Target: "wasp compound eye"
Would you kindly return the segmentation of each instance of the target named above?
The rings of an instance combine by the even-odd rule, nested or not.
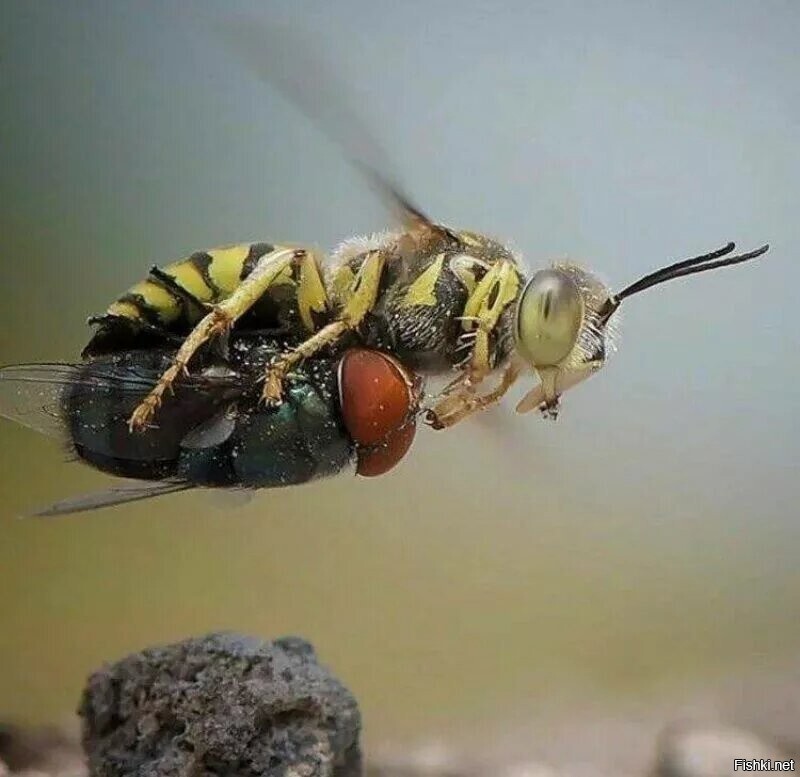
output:
[[[566,358],[574,347],[583,322],[585,311],[584,300],[575,282],[563,272],[549,268],[535,274],[524,289],[518,306],[516,324],[516,337],[518,349],[534,368],[556,366]]]

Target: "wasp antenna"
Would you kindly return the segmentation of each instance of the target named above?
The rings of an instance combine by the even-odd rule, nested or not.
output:
[[[714,251],[677,262],[647,275],[638,280],[621,291],[608,300],[604,309],[600,313],[600,318],[603,323],[614,313],[624,299],[659,284],[682,277],[738,264],[755,259],[765,254],[769,249],[768,243],[752,251],[732,256],[728,256],[735,249],[735,243],[731,242]]]
[[[720,248],[710,252],[677,262],[647,275],[630,285],[616,296],[621,299],[643,289],[669,279],[672,273],[689,267],[693,267],[719,258],[731,253],[735,248],[735,243],[731,241]]]

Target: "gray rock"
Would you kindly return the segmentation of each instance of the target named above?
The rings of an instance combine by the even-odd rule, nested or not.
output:
[[[358,777],[362,772],[358,739],[361,723],[356,701],[349,691],[318,663],[312,646],[299,638],[283,638],[270,643],[233,634],[220,633],[141,651],[91,675],[79,710],[83,723],[83,741],[92,777],[205,777],[209,775],[279,777]]]

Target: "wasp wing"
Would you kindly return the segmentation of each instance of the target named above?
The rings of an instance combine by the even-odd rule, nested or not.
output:
[[[296,28],[270,21],[268,25],[249,17],[227,17],[224,22],[215,24],[214,34],[263,83],[275,89],[329,140],[341,150],[345,157],[398,215],[407,226],[441,230],[394,182],[396,177],[388,174],[392,167],[389,156],[356,106],[354,95],[335,76],[335,69],[320,52],[319,42],[306,39]]]
[[[116,486],[106,490],[65,499],[29,513],[29,517],[56,517],[134,502],[191,489],[192,485],[183,481],[136,482]]]

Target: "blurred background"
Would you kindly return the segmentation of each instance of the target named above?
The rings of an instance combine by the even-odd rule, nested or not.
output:
[[[2,421],[0,431],[0,718],[35,723],[68,719],[89,670],[147,645],[226,627],[268,638],[293,632],[310,639],[363,705],[367,742],[410,741],[524,715],[555,699],[644,700],[746,671],[782,665],[800,650],[799,426],[797,292],[800,275],[796,186],[800,172],[800,63],[795,46],[800,7],[794,2],[611,3],[479,2],[287,2],[225,4],[225,15],[295,28],[324,53],[387,149],[402,184],[435,219],[509,239],[534,269],[558,258],[580,259],[618,287],[661,265],[736,240],[743,250],[771,242],[769,257],[756,264],[672,284],[626,302],[620,351],[603,373],[567,397],[558,423],[513,415],[514,398],[489,416],[442,434],[423,429],[403,467],[376,481],[343,479],[261,494],[246,507],[220,509],[206,494],[186,494],[57,521],[15,520],[25,510],[110,483],[107,478],[66,460],[56,443]],[[76,359],[89,334],[84,321],[157,264],[225,243],[260,239],[332,246],[345,237],[386,227],[389,216],[323,133],[246,67],[213,33],[222,6],[205,3],[4,0],[0,8],[0,233],[3,243],[0,363]]]

